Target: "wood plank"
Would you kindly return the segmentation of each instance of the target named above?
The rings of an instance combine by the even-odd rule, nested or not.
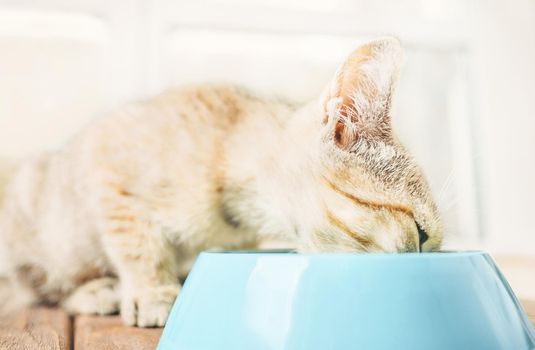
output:
[[[531,256],[503,255],[495,255],[494,258],[498,266],[507,279],[515,293],[520,299],[531,300],[535,300],[535,283],[534,279],[535,263],[535,257]]]
[[[521,300],[521,303],[528,316],[528,317],[532,322],[535,326],[535,300]]]
[[[124,326],[119,316],[110,316],[106,317],[98,316],[79,316],[75,318],[74,335],[75,350],[129,350],[133,349],[140,350],[155,350],[162,332],[162,328],[140,328]]]
[[[41,307],[39,308],[21,310],[4,317],[0,318],[0,349],[13,350],[68,350],[71,346],[71,323],[68,315],[63,310]]]

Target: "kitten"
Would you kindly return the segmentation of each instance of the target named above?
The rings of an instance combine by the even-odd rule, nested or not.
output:
[[[236,249],[254,247],[262,237],[277,236],[293,242],[301,251],[404,252],[432,251],[440,247],[442,233],[438,216],[424,176],[393,134],[390,123],[392,99],[402,57],[401,47],[396,39],[382,38],[360,46],[343,64],[321,98],[302,107],[278,100],[260,98],[235,87],[195,87],[172,90],[148,100],[130,105],[108,117],[94,122],[60,150],[22,162],[7,185],[0,218],[1,247],[6,250],[10,282],[19,294],[26,292],[32,302],[61,303],[69,312],[107,314],[119,311],[126,324],[144,327],[164,325],[173,302],[180,290],[179,277],[185,275],[198,252],[210,248]]]

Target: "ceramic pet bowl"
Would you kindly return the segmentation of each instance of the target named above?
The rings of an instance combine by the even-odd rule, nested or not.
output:
[[[476,350],[535,350],[535,331],[507,283],[487,253],[479,252],[404,254],[300,254],[286,252],[208,252],[200,255],[175,304],[159,344],[158,350],[372,350],[376,349],[443,350],[463,349]]]

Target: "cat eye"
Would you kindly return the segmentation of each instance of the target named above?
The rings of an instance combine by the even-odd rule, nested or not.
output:
[[[425,230],[415,221],[417,227],[419,239],[419,250],[421,253],[423,244],[427,241],[429,237]]]

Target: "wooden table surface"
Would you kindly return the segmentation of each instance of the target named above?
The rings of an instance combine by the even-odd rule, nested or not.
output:
[[[129,350],[142,350],[155,349],[163,329],[144,329],[124,326],[118,316],[101,317],[97,316],[87,316],[69,317],[63,310],[43,307],[25,310],[0,320],[0,349],[5,350]],[[523,305],[531,320],[535,323],[535,301],[524,301]]]
[[[28,309],[0,320],[0,349],[6,350],[135,350],[155,349],[161,335],[162,329],[155,328],[147,329],[124,326],[118,316],[85,316],[69,317],[62,309],[40,308]]]

